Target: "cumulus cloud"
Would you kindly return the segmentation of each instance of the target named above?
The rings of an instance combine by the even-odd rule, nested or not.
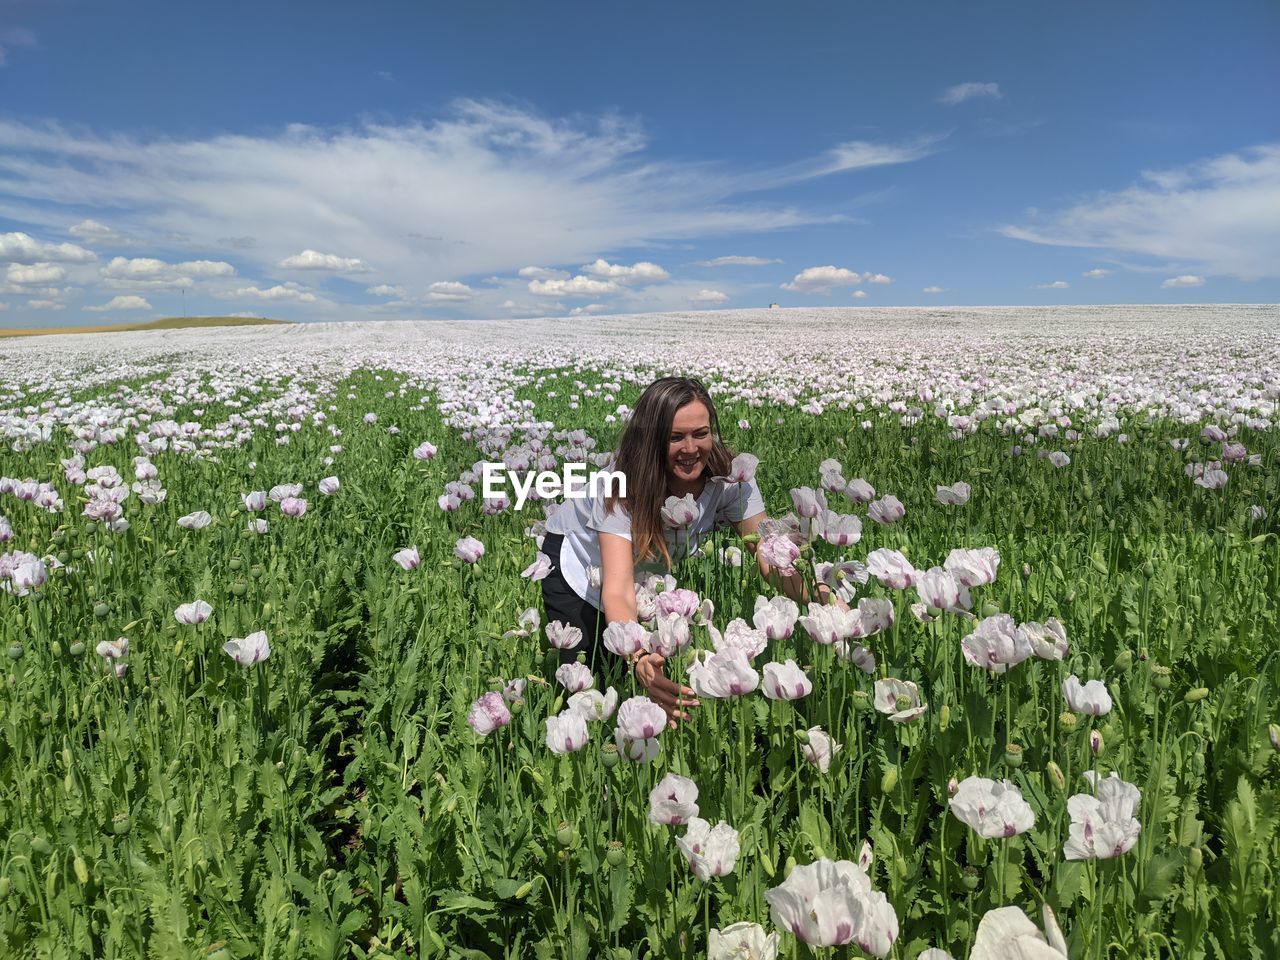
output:
[[[1186,288],[1202,286],[1205,282],[1205,278],[1202,276],[1186,274],[1166,279],[1161,284],[1162,288]]]
[[[458,302],[471,300],[474,295],[473,289],[464,283],[453,281],[440,281],[431,284],[426,294],[427,299],[439,301],[449,301]]]
[[[116,256],[98,271],[109,286],[120,288],[160,288],[188,286],[198,278],[205,279],[235,276],[235,267],[224,261],[198,260],[170,263],[159,259],[146,257],[128,258]]]
[[[366,293],[377,296],[401,298],[404,298],[406,294],[403,287],[396,285],[382,284],[366,288]]]
[[[603,259],[596,259],[595,261],[582,267],[583,272],[590,275],[614,280],[620,283],[655,282],[669,279],[670,275],[665,269],[653,263],[645,261],[638,262],[628,267],[621,264],[611,264]]]
[[[1174,262],[1197,268],[1196,273],[1227,275],[1244,279],[1280,276],[1280,150],[1280,143],[1271,143],[1207,159],[1177,169],[1143,172],[1140,181],[1126,188],[1094,194],[1061,211],[1033,217],[1029,225],[1006,225],[1001,229],[1005,236],[1041,244],[1102,249],[1118,253],[1148,257],[1162,263]]]
[[[0,262],[27,264],[43,262],[84,263],[96,260],[97,256],[91,251],[72,243],[49,243],[39,241],[23,232],[0,233]]]
[[[68,232],[73,236],[87,243],[118,243],[124,239],[120,234],[108,226],[96,220],[90,219],[85,219],[69,228]]]
[[[947,88],[938,99],[938,102],[948,105],[956,105],[971,99],[980,98],[990,98],[999,99],[1003,97],[998,84],[993,82],[965,82]]]
[[[277,266],[283,269],[320,270],[336,273],[363,273],[371,271],[368,265],[358,258],[349,258],[323,253],[310,249],[305,249],[300,253],[282,259]]]
[[[1062,280],[1056,280],[1051,282],[1036,285],[1036,289],[1065,289],[1069,287],[1069,283]]]
[[[594,314],[608,309],[605,304],[593,303],[582,306],[572,308],[569,312],[569,316],[577,316]]]
[[[798,292],[811,293],[829,293],[833,287],[848,286],[855,286],[863,282],[882,284],[892,283],[891,278],[879,273],[860,273],[831,265],[808,267],[794,276],[792,281],[780,285],[781,289]]]
[[[518,276],[525,279],[568,279],[571,275],[566,271],[559,270],[535,266],[527,266],[522,268],[518,272]]]
[[[696,265],[706,267],[731,266],[762,266],[783,262],[777,259],[770,259],[754,256],[730,256],[718,257],[708,260],[696,261]]]
[[[697,293],[687,298],[691,303],[698,304],[719,304],[729,301],[729,296],[721,291],[713,289],[702,289]]]
[[[535,295],[549,297],[587,297],[618,292],[621,288],[616,281],[595,279],[584,275],[580,275],[567,279],[534,279],[529,282],[528,290]]]
[[[277,301],[292,301],[300,303],[315,303],[320,302],[318,296],[291,281],[283,284],[279,284],[264,289],[254,285],[240,288],[222,296],[231,297],[247,297],[257,299]]]
[[[855,299],[864,299],[868,297],[867,291],[860,289],[853,291],[851,296]]]
[[[149,302],[141,296],[133,295],[119,295],[112,298],[108,303],[95,306],[87,306],[82,309],[88,312],[109,312],[123,310],[151,309]]]
[[[922,292],[929,294],[938,294],[946,291],[946,288],[934,285],[924,287]]]
[[[57,283],[63,280],[66,275],[66,270],[60,266],[48,263],[38,263],[30,265],[22,265],[15,263],[10,263],[7,267],[5,276],[8,282],[17,285],[33,285]]]
[[[1104,278],[1112,274],[1112,270],[1101,268],[1095,268],[1084,272],[1082,276],[1086,278],[1097,279]]]

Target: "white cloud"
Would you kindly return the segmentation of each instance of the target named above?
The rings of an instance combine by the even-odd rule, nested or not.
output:
[[[653,263],[645,261],[638,262],[629,267],[619,264],[611,264],[603,259],[596,259],[595,261],[582,267],[584,273],[624,283],[642,282],[643,281],[656,282],[669,279],[670,275],[665,269]]]
[[[431,284],[426,295],[427,299],[439,301],[451,301],[458,302],[471,300],[474,294],[474,290],[464,283],[453,281],[439,281]]]
[[[1102,268],[1095,268],[1084,272],[1082,276],[1086,278],[1097,279],[1104,278],[1112,274],[1114,271]]]
[[[69,232],[72,236],[89,243],[113,243],[122,241],[123,237],[113,229],[98,221],[91,219],[86,219],[69,228]]]
[[[1205,278],[1202,276],[1188,274],[1169,278],[1163,281],[1161,285],[1162,288],[1186,288],[1202,286],[1205,282]]]
[[[855,299],[864,299],[868,297],[867,291],[860,289],[853,291],[851,296]]]
[[[606,305],[597,303],[593,303],[573,308],[569,311],[569,316],[576,316],[587,315],[601,312],[607,309]]]
[[[48,284],[61,282],[66,277],[66,270],[60,266],[48,263],[38,263],[30,265],[22,265],[10,262],[6,270],[6,278],[9,283],[20,285],[29,285]]]
[[[293,282],[288,282],[264,289],[254,286],[243,287],[222,296],[231,297],[248,297],[258,299],[277,301],[287,300],[302,303],[315,303],[320,302],[314,293],[306,290]]]
[[[396,285],[382,284],[366,288],[366,293],[377,296],[401,298],[405,297],[406,293],[403,287]]]
[[[688,297],[689,302],[697,304],[717,304],[729,301],[729,296],[722,291],[711,289],[702,289],[698,293]]]
[[[57,311],[65,309],[65,304],[61,302],[47,299],[35,299],[27,301],[26,306],[33,309]]]
[[[192,284],[195,278],[209,278],[230,277],[235,275],[235,267],[224,261],[199,260],[171,263],[155,258],[128,258],[117,256],[98,271],[109,286],[128,288],[160,288],[186,286]]]
[[[1000,100],[1003,96],[997,83],[991,82],[967,82],[952,86],[946,89],[938,99],[938,102],[948,105],[956,105],[970,99],[988,97]]]
[[[277,266],[284,269],[320,270],[337,273],[362,273],[371,271],[368,265],[358,258],[348,258],[323,253],[310,249],[305,249],[301,253],[282,259]]]
[[[594,279],[581,274],[570,279],[534,279],[529,282],[528,290],[537,296],[556,297],[566,296],[571,297],[587,297],[603,294],[615,293],[621,289],[617,281]]]
[[[1189,265],[1198,273],[1227,275],[1244,279],[1280,277],[1280,143],[1272,143],[1210,158],[1179,169],[1142,173],[1142,181],[1122,190],[1099,193],[1054,214],[1033,217],[1031,225],[1002,227],[1005,236],[1043,244],[1101,249]]]
[[[519,277],[527,279],[568,279],[571,275],[566,271],[558,270],[535,266],[527,266],[522,268],[518,272]]]
[[[39,262],[85,263],[96,260],[97,256],[91,251],[72,243],[44,243],[23,232],[0,233],[0,262],[28,264]]]
[[[1043,284],[1036,285],[1036,289],[1065,289],[1069,287],[1069,283],[1062,280],[1055,280],[1055,281]]]
[[[88,312],[109,312],[121,310],[152,309],[150,303],[141,296],[133,295],[119,295],[114,297],[108,303],[96,306],[89,306],[82,308]]]
[[[892,282],[891,278],[879,273],[860,273],[831,265],[809,267],[796,275],[792,281],[779,285],[784,290],[811,293],[829,293],[833,287],[858,285],[863,282],[887,284]]]
[[[753,256],[730,256],[718,257],[708,260],[697,261],[695,265],[707,267],[728,266],[762,266],[783,262],[777,259],[769,259]]]
[[[934,285],[924,287],[922,292],[929,294],[936,294],[946,292],[946,288]]]

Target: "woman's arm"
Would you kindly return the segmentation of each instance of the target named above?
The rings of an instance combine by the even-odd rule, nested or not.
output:
[[[776,589],[780,589],[795,602],[804,606],[810,599],[804,577],[798,572],[785,577],[772,568],[758,552],[758,542],[748,542],[746,547],[756,559],[762,578]],[[735,524],[740,535],[745,536],[757,533],[760,525],[766,518],[766,513],[760,512]],[[824,583],[818,583],[817,592],[820,602],[825,603],[831,602],[830,588]]]

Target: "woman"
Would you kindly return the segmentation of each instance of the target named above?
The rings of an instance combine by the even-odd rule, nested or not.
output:
[[[704,385],[693,377],[666,377],[653,382],[640,397],[618,445],[612,468],[626,476],[626,497],[591,490],[586,498],[566,501],[548,520],[541,550],[551,561],[550,573],[541,581],[547,622],[558,621],[581,629],[582,641],[574,647],[560,650],[561,663],[572,662],[582,653],[593,670],[611,653],[603,649],[602,634],[609,623],[637,620],[635,581],[637,572],[665,572],[697,546],[704,535],[731,522],[742,536],[754,533],[766,516],[763,499],[754,481],[734,482],[726,480],[734,455],[720,439],[716,409]],[[669,681],[663,674],[664,657],[646,653],[636,661],[636,674],[651,698],[666,710],[671,727],[689,715],[684,708],[698,706],[692,690]],[[689,525],[675,529],[665,524],[661,511],[667,498],[693,496],[697,512]],[[760,573],[801,604],[808,600],[802,576],[779,577],[762,558],[758,558]],[[825,602],[829,593],[823,584],[818,591]],[[593,568],[600,570],[598,582],[592,575]],[[754,542],[747,547],[755,555]]]

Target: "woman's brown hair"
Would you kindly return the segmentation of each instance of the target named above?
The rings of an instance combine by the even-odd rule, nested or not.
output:
[[[713,443],[705,468],[707,478],[728,475],[734,454],[721,440],[716,409],[706,388],[700,380],[690,377],[663,377],[649,385],[639,399],[618,443],[612,468],[626,475],[626,498],[612,493],[606,497],[605,508],[609,513],[621,502],[630,515],[633,555],[639,561],[656,559],[660,553],[668,569],[673,565],[665,537],[661,510],[667,497],[667,456],[670,436],[676,411],[695,401],[701,402],[708,411]]]

